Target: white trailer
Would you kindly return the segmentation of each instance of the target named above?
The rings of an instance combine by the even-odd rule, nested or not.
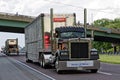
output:
[[[50,29],[51,29],[50,15],[48,14],[40,14],[34,21],[27,26],[26,25],[25,32],[25,42],[26,46],[27,58],[28,60],[32,60],[34,62],[39,62],[39,52],[42,52],[43,51],[45,47],[44,42],[44,35],[45,33],[49,33],[50,35],[51,31]],[[71,26],[75,25],[75,19],[76,17],[74,13],[72,14],[56,14],[52,17],[54,17],[53,19],[54,23],[53,26],[54,24],[54,29],[52,30],[55,30],[56,27],[65,26]],[[46,52],[50,52],[51,50],[50,46],[51,47],[50,45],[48,49],[45,49]],[[56,31],[52,31],[54,32]]]

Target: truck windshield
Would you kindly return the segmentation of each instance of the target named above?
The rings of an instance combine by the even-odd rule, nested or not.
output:
[[[63,38],[84,38],[84,32],[62,32],[61,34],[60,32],[60,37]]]

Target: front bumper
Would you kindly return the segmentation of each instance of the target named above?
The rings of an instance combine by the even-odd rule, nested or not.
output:
[[[100,68],[100,61],[98,60],[87,60],[83,61],[58,61],[57,64],[56,68],[59,70],[85,70],[98,69]]]

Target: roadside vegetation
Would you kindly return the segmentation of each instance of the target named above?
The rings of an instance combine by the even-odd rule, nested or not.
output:
[[[117,53],[113,51],[115,50],[114,49],[112,43],[105,42],[95,41],[93,43],[93,47],[97,49],[100,54],[100,61],[103,62],[115,64],[120,64],[120,45],[117,45],[116,48]],[[93,22],[93,26],[98,27],[112,28],[116,29],[120,29],[120,18],[116,18],[112,20],[110,19],[102,18],[104,19],[100,19]]]
[[[112,55],[104,54],[100,54],[99,56],[100,58],[101,63],[102,62],[115,64],[120,64],[120,55]]]

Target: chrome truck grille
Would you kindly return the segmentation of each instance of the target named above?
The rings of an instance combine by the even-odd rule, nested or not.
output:
[[[84,58],[82,59],[89,58],[89,44],[86,42],[71,42],[71,58],[82,58],[80,59]]]

